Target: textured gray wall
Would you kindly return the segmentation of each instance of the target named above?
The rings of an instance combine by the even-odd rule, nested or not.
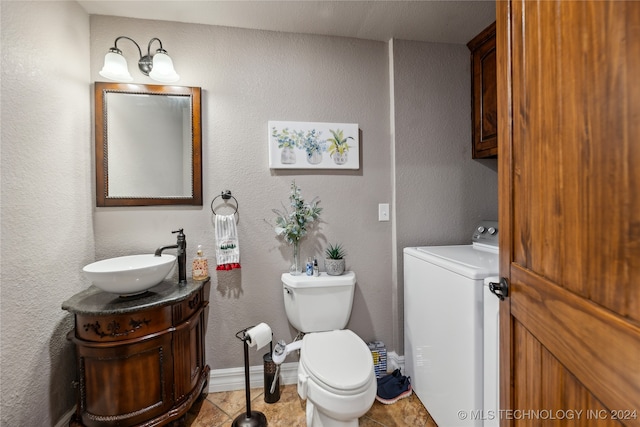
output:
[[[402,247],[420,244],[465,243],[477,219],[497,217],[497,182],[495,161],[475,161],[470,158],[469,64],[466,46],[397,41],[391,44],[358,40],[96,16],[89,19],[74,2],[1,2],[2,10],[2,379],[2,425],[53,425],[73,403],[73,352],[63,336],[72,326],[59,304],[89,284],[81,275],[82,266],[96,259],[151,250],[175,240],[170,231],[182,226],[187,234],[189,263],[200,243],[213,264],[213,232],[209,202],[223,190],[230,189],[240,204],[239,228],[243,269],[213,275],[207,342],[208,363],[215,369],[242,367],[241,346],[234,336],[236,330],[263,321],[271,325],[277,338],[292,339],[294,332],[286,322],[279,275],[289,267],[292,249],[280,244],[267,222],[273,222],[272,210],[287,202],[290,180],[295,179],[308,199],[319,195],[324,210],[319,228],[302,244],[302,256],[320,256],[327,242],[342,242],[348,250],[347,266],[359,275],[352,318],[348,326],[366,340],[382,339],[390,349],[402,354]],[[129,35],[145,46],[151,37],[160,37],[182,78],[179,84],[203,87],[203,117],[204,207],[95,208],[92,140],[92,82],[103,80],[98,74],[104,54],[118,35]],[[267,120],[358,122],[361,130],[361,167],[359,171],[270,171],[267,164]],[[136,82],[154,84],[135,69],[136,48],[123,41],[121,46]],[[391,222],[377,222],[377,203],[392,203]],[[251,364],[260,364],[259,352],[252,352]]]
[[[75,378],[74,347],[65,339],[73,324],[71,317],[59,307],[63,301],[86,286],[81,275],[81,267],[94,259],[94,239],[92,227],[93,183],[90,137],[89,42],[89,18],[76,2],[1,2],[2,65],[1,70],[1,146],[2,150],[1,217],[1,363],[1,426],[51,426],[74,405],[75,395],[71,383]]]
[[[144,45],[154,36],[161,39],[181,77],[180,85],[199,86],[203,89],[203,184],[204,204],[203,208],[97,208],[94,217],[97,258],[151,250],[176,238],[169,232],[183,226],[187,235],[189,263],[200,243],[213,264],[214,258],[214,230],[211,224],[210,201],[227,188],[239,202],[239,233],[242,270],[228,272],[212,272],[212,288],[207,339],[207,359],[213,370],[242,366],[242,346],[234,335],[239,329],[261,322],[269,323],[277,339],[291,340],[295,335],[288,323],[284,309],[280,276],[290,265],[293,249],[280,243],[269,223],[275,218],[271,210],[287,203],[290,183],[294,178],[307,201],[318,195],[324,210],[315,234],[304,239],[301,250],[302,257],[317,256],[320,260],[327,242],[341,242],[347,250],[347,267],[357,272],[358,282],[351,320],[348,326],[366,340],[378,339],[391,343],[393,322],[391,308],[391,223],[377,221],[377,204],[391,201],[388,74],[388,47],[386,43],[333,37],[315,36],[100,16],[91,17],[91,80],[104,80],[98,75],[105,53],[118,35],[128,35]],[[358,123],[361,130],[361,166],[359,171],[276,171],[268,168],[267,124],[268,120],[281,120]],[[134,68],[137,51],[133,44],[119,43],[129,62],[135,82],[153,83]],[[251,364],[261,364],[261,352],[253,351]]]
[[[393,77],[395,138],[394,189],[396,224],[394,247],[397,270],[394,307],[398,309],[396,330],[403,331],[403,289],[402,248],[410,246],[453,244],[469,244],[474,227],[481,219],[497,219],[497,159],[475,160],[471,158],[470,66],[469,51],[465,45],[425,43],[393,40]],[[399,352],[403,354],[403,335],[401,331],[394,343]]]

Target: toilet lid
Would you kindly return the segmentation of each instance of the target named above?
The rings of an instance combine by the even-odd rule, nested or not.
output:
[[[334,330],[334,331],[310,333],[304,336],[301,351],[301,361],[309,375],[326,386],[339,392],[353,391],[367,386],[374,375],[372,355],[364,341],[353,332],[349,330]]]

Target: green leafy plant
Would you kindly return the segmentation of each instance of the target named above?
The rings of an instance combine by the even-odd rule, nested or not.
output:
[[[347,143],[348,139],[355,139],[350,136],[345,139],[343,130],[337,129],[336,131],[330,130],[333,136],[333,138],[326,139],[330,144],[328,151],[332,157],[335,153],[342,155],[349,150],[350,147]]]
[[[346,253],[341,244],[337,244],[335,245],[329,244],[329,245],[325,250],[326,257],[329,259],[342,259],[345,257]]]
[[[284,128],[280,133],[274,126],[272,129],[272,136],[276,139],[278,144],[278,148],[288,148],[292,149],[296,147],[297,141],[297,134],[289,132],[288,128]]]
[[[291,212],[283,205],[283,210],[272,209],[276,216],[276,224],[275,231],[277,235],[290,244],[298,243],[307,233],[309,226],[319,218],[322,208],[317,206],[320,201],[317,197],[307,204],[301,196],[301,190],[293,181],[291,185],[291,192],[289,198],[290,202]]]
[[[272,137],[275,138],[278,144],[278,148],[297,148],[305,150],[309,154],[316,152],[320,153],[326,150],[326,141],[320,138],[322,132],[315,129],[313,129],[306,131],[299,130],[284,128],[279,132],[276,127],[272,127]]]

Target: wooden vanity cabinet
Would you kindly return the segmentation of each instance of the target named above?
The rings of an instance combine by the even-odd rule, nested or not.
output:
[[[196,294],[194,298],[174,307],[174,319],[178,319],[176,329],[173,336],[174,371],[182,374],[174,378],[174,395],[177,402],[188,398],[190,392],[196,388],[205,368],[205,359],[204,344],[206,317],[200,294]]]
[[[472,155],[473,159],[484,158],[496,158],[498,148],[497,139],[497,86],[496,63],[496,26],[495,21],[467,44],[471,52],[471,66],[472,88],[471,104],[472,116]]]
[[[185,289],[181,289],[174,283],[163,283],[138,299],[124,299],[89,288],[63,304],[63,308],[75,313],[75,328],[67,336],[76,344],[78,385],[77,409],[69,425],[90,427],[115,426],[160,426],[172,424],[182,418],[201,394],[208,380],[209,372],[205,357],[205,338],[208,304],[209,281],[189,283]]]

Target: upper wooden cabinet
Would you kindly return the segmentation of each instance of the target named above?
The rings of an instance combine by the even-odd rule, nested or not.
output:
[[[497,107],[496,52],[496,26],[495,21],[467,44],[471,52],[472,98],[472,155],[473,159],[497,157]]]

